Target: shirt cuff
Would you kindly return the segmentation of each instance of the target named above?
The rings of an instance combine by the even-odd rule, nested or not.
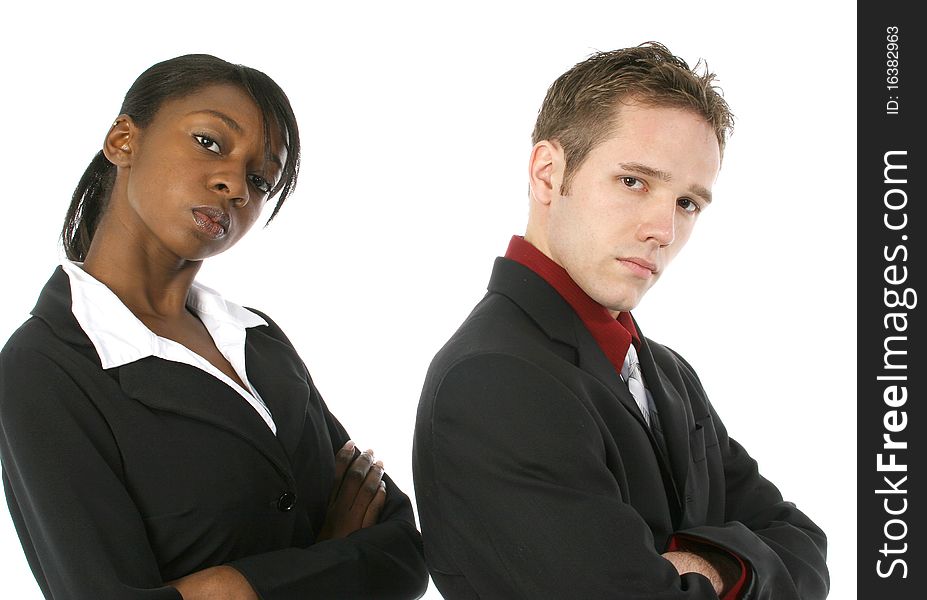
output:
[[[738,579],[719,600],[740,600],[743,594],[747,589],[747,585],[749,581],[750,571],[742,558],[726,549],[701,538],[694,538],[683,536],[673,535],[669,542],[667,551],[676,551],[697,550],[697,546],[702,546],[715,552],[722,553],[736,562],[740,568],[740,575]]]

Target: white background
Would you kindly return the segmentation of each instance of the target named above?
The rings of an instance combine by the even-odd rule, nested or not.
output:
[[[0,160],[5,169],[0,256],[4,256],[0,343],[23,321],[60,255],[57,237],[73,187],[101,142],[135,76],[155,62],[188,52],[205,52],[261,69],[286,89],[299,119],[304,147],[302,176],[296,193],[270,228],[255,231],[231,252],[207,262],[199,279],[240,303],[261,308],[281,324],[303,356],[330,407],[362,446],[374,447],[395,480],[411,494],[411,438],[417,400],[429,360],[484,292],[494,257],[504,252],[510,234],[523,232],[527,212],[526,169],[533,121],[548,84],[590,53],[658,39],[691,63],[706,57],[738,119],[710,208],[702,217],[689,246],[635,313],[646,335],[679,350],[695,366],[729,430],[757,458],[762,472],[824,528],[828,536],[833,600],[855,599],[856,495],[856,292],[855,261],[856,5],[837,2],[587,2],[345,3],[326,7],[270,1],[261,2],[21,3],[6,8],[0,38],[2,133]],[[41,598],[5,512],[0,517],[0,576],[4,598]],[[432,586],[426,598],[440,598]]]

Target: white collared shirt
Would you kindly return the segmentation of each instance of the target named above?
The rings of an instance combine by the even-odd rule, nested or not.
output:
[[[229,386],[254,408],[275,435],[276,426],[266,405],[247,377],[245,361],[246,328],[268,325],[259,315],[224,299],[215,291],[194,281],[187,298],[187,305],[203,323],[221,354],[227,359],[247,389],[243,388],[205,359],[178,342],[158,336],[144,325],[107,286],[84,271],[78,264],[65,260],[61,264],[70,281],[73,314],[97,351],[104,369],[118,367],[151,356],[196,367],[215,377]]]

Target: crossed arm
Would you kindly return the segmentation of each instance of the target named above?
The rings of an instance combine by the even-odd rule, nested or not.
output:
[[[325,409],[326,425],[333,444],[337,444],[336,486],[318,540],[236,559],[225,565],[208,568],[168,583],[164,581],[143,518],[120,476],[123,459],[105,419],[64,367],[39,352],[28,349],[6,349],[0,367],[0,454],[3,460],[4,485],[10,510],[31,566],[47,598],[119,598],[127,600],[165,600],[213,598],[292,598],[313,590],[336,597],[363,596],[363,590],[376,589],[384,599],[419,597],[427,585],[420,545],[408,499],[398,488],[384,489],[379,485],[384,472],[371,453],[355,454],[353,447],[343,446],[349,436]]]
[[[755,472],[755,462],[724,434],[719,451],[724,454],[729,503],[725,523],[679,533],[723,549],[717,558],[698,551],[667,552],[656,545],[649,525],[628,501],[635,490],[619,483],[636,465],[606,465],[605,446],[595,415],[565,385],[543,369],[515,356],[497,354],[472,357],[457,363],[444,375],[417,429],[416,491],[429,565],[436,582],[448,598],[466,597],[465,586],[480,596],[515,598],[554,597],[619,597],[625,600],[714,600],[730,586],[737,569],[723,559],[723,550],[744,558],[758,579],[753,597],[772,600],[824,598],[827,587],[820,531]]]
[[[382,462],[376,460],[372,450],[360,452],[352,441],[348,441],[335,455],[336,470],[333,488],[325,522],[316,541],[344,538],[355,531],[376,525],[386,501],[386,485],[382,478],[384,471]],[[260,600],[258,595],[244,576],[235,567],[221,565],[208,568],[166,583],[178,590],[185,600]]]

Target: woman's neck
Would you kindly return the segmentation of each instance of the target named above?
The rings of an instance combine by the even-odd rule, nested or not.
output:
[[[145,322],[146,317],[168,320],[186,315],[186,301],[189,290],[202,262],[183,260],[159,247],[144,247],[125,230],[104,217],[96,231],[83,265],[85,271],[109,287],[135,315]]]

